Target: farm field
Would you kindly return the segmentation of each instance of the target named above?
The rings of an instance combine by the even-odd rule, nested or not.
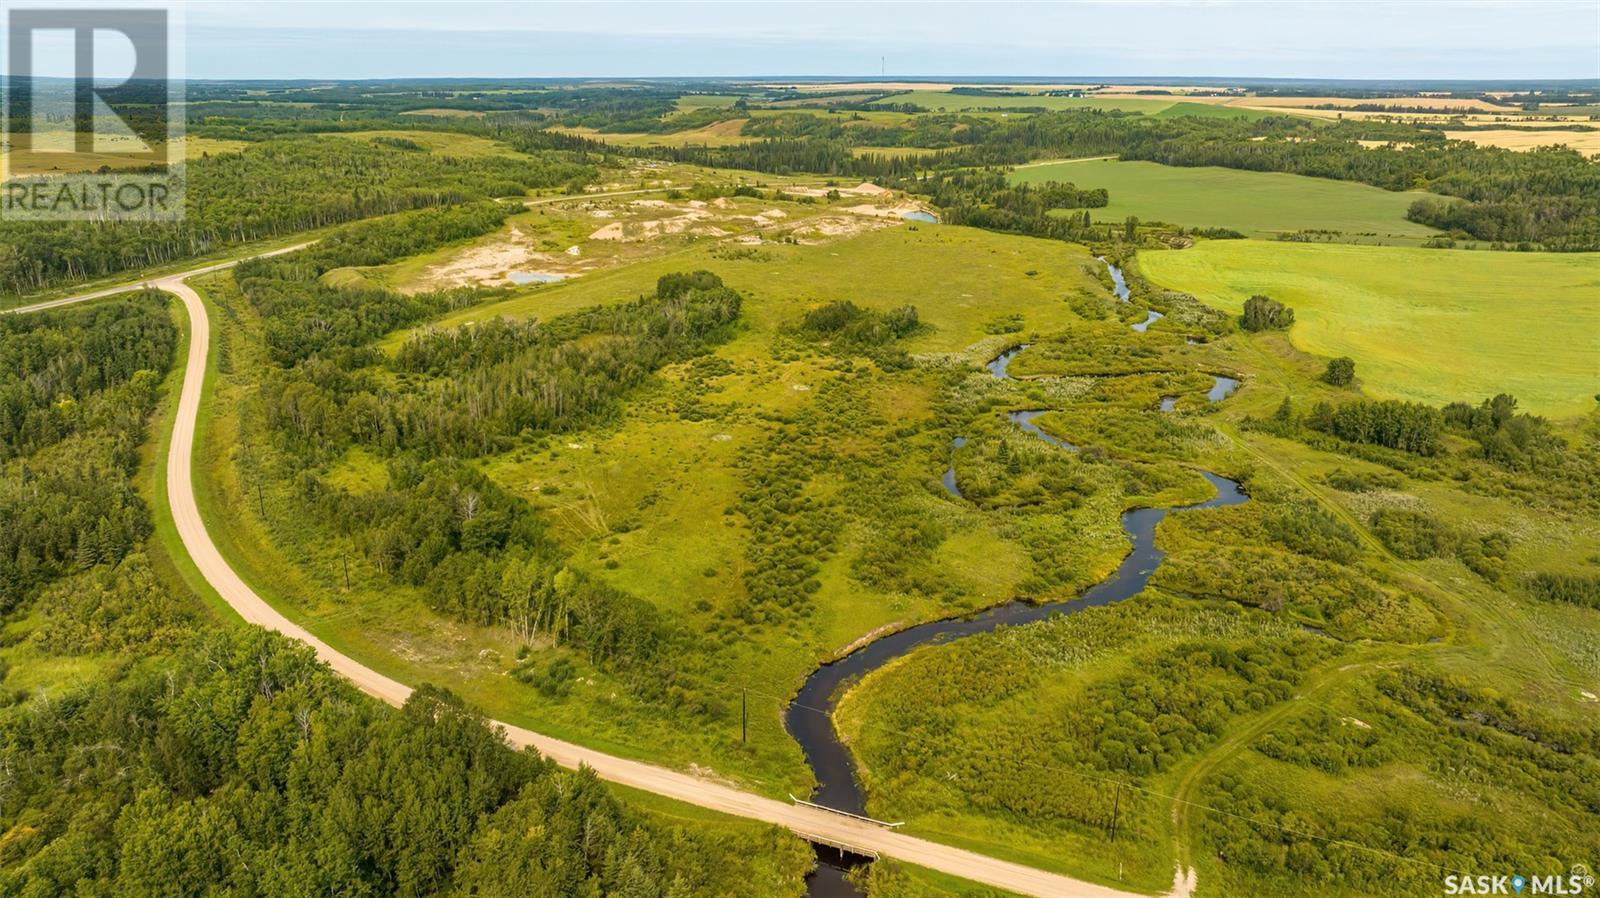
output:
[[[1155,284],[1193,294],[1220,308],[1236,312],[1251,294],[1266,294],[1294,308],[1297,319],[1290,338],[1307,353],[1355,358],[1363,385],[1371,394],[1439,404],[1462,400],[1474,403],[1498,392],[1513,392],[1527,408],[1545,415],[1566,416],[1592,411],[1600,360],[1600,303],[1600,265],[1593,254],[1536,254],[1338,245],[1313,245],[1252,241],[1205,241],[1188,250],[1144,253],[1139,266]]]
[[[1452,139],[1463,140],[1485,146],[1491,146],[1523,151],[1549,146],[1566,146],[1586,155],[1600,154],[1600,129],[1584,131],[1544,130],[1533,128],[1506,128],[1502,129],[1445,131],[1446,136]]]
[[[1110,195],[1110,205],[1090,211],[1096,220],[1119,221],[1131,215],[1147,221],[1162,221],[1190,227],[1227,227],[1256,237],[1307,229],[1343,231],[1347,235],[1378,235],[1363,239],[1418,240],[1436,232],[1404,218],[1407,209],[1421,194],[1393,192],[1363,184],[1279,173],[1245,171],[1212,167],[1178,167],[1143,161],[1087,160],[1017,167],[1010,177],[1017,183],[1070,182],[1081,188],[1105,187]]]
[[[63,131],[43,133],[35,136],[38,146],[45,149],[28,152],[13,152],[8,144],[0,153],[4,158],[6,170],[14,174],[41,174],[55,172],[93,171],[105,167],[115,170],[147,164],[143,162],[130,162],[128,157],[115,151],[86,153],[80,154],[72,150],[72,133]],[[185,159],[197,159],[206,155],[234,152],[248,145],[242,141],[189,136],[182,141]],[[132,143],[132,138],[123,141],[111,140],[112,147]],[[159,142],[154,149],[162,148]]]

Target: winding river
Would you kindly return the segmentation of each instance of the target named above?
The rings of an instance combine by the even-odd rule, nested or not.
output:
[[[1199,471],[1217,492],[1214,498],[1196,504],[1171,508],[1137,508],[1122,513],[1121,525],[1132,547],[1114,572],[1073,599],[1041,604],[1013,601],[964,618],[933,621],[880,637],[821,667],[808,678],[784,714],[785,727],[802,748],[819,786],[811,800],[819,805],[852,814],[865,815],[864,795],[857,781],[854,761],[834,729],[832,715],[843,687],[919,647],[989,632],[1003,626],[1020,625],[1126,599],[1141,591],[1166,555],[1154,545],[1155,528],[1168,513],[1241,504],[1249,500],[1238,482],[1207,471]],[[822,866],[809,882],[812,898],[830,898],[860,894],[842,877],[842,860],[819,854]],[[1058,447],[1076,452],[1076,447],[1041,430],[1031,420],[1044,410],[1013,411],[1007,416],[1022,429]],[[985,367],[997,379],[1011,379],[1006,368],[1027,343],[1002,353]],[[1207,398],[1217,402],[1236,388],[1238,381],[1221,377]],[[943,487],[955,498],[961,498],[953,460],[942,478]],[[965,444],[965,438],[954,440],[951,453]],[[1113,266],[1114,280],[1120,281],[1120,274]]]

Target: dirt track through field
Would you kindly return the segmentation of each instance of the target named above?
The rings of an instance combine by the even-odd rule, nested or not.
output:
[[[1044,898],[1134,898],[1138,895],[930,841],[822,809],[767,798],[656,765],[611,755],[499,722],[513,746],[530,747],[569,769],[587,765],[605,780],[724,813],[782,826],[806,838],[849,848],[860,853],[886,856],[1001,889]],[[150,286],[177,295],[186,309],[191,327],[188,355],[167,458],[167,499],[182,543],[202,576],[241,618],[309,645],[320,660],[366,693],[397,707],[406,701],[413,689],[333,649],[259,596],[226,561],[208,533],[193,491],[192,459],[209,346],[209,319],[202,299],[186,282],[189,278],[231,267],[233,260],[178,274],[22,307],[18,313],[62,306]],[[1179,871],[1169,897],[1184,898],[1193,890],[1193,874]],[[286,253],[307,244],[274,251]]]

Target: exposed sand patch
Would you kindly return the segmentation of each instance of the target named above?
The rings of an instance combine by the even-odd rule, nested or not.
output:
[[[831,192],[835,192],[842,196],[870,196],[877,197],[889,195],[892,191],[869,182],[864,182],[852,187],[810,187],[794,185],[779,187],[779,192],[791,195],[815,197],[825,197]]]
[[[770,224],[773,219],[759,215],[715,215],[707,203],[678,205],[662,200],[644,199],[631,201],[628,206],[642,211],[670,213],[666,217],[612,222],[591,233],[588,239],[601,241],[630,242],[645,241],[666,235],[683,234],[712,237],[727,236],[734,232],[720,226],[736,221],[747,221],[759,226]]]
[[[921,204],[913,202],[903,202],[890,206],[863,204],[845,207],[844,211],[860,215],[876,217],[902,219],[906,214],[927,211]]]
[[[550,260],[549,255],[535,251],[527,244],[525,235],[514,226],[504,239],[465,249],[446,261],[424,269],[418,283],[402,291],[409,294],[436,289],[508,282],[506,275],[509,270],[522,268],[532,262]]]
[[[867,214],[851,215],[841,214],[821,216],[802,222],[788,235],[797,242],[806,245],[814,245],[845,237],[853,237],[866,232],[899,225],[901,221],[898,216]]]
[[[867,196],[885,196],[892,192],[888,189],[869,182],[863,182],[853,188],[840,191],[843,193]]]

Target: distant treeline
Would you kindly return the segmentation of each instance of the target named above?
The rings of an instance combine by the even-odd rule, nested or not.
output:
[[[1374,122],[1312,123],[1282,115],[1258,120],[1182,117],[1165,119],[1089,110],[1043,113],[1023,119],[994,119],[962,115],[918,116],[909,127],[846,127],[834,117],[798,115],[752,128],[752,134],[783,132],[769,140],[723,147],[652,148],[651,152],[689,163],[776,173],[808,172],[866,178],[907,178],[923,172],[969,167],[1013,165],[1042,158],[1103,155],[1181,166],[1216,166],[1357,181],[1395,191],[1421,189],[1456,198],[1456,202],[1422,201],[1411,210],[1413,220],[1482,240],[1535,245],[1548,249],[1574,251],[1600,250],[1600,169],[1574,150],[1548,148],[1525,153],[1443,139],[1438,132]],[[915,156],[884,154],[852,155],[851,146],[933,147],[940,152]],[[1358,140],[1379,139],[1412,145],[1365,147]]]
[[[510,195],[591,179],[593,171],[579,154],[552,149],[526,158],[495,157],[464,159],[396,148],[361,140],[281,139],[266,141],[242,151],[193,160],[188,164],[188,215],[182,222],[158,224],[89,222],[45,223],[0,222],[0,293],[22,293],[197,256],[228,246],[404,210]],[[541,136],[530,143],[553,143],[554,139]]]

